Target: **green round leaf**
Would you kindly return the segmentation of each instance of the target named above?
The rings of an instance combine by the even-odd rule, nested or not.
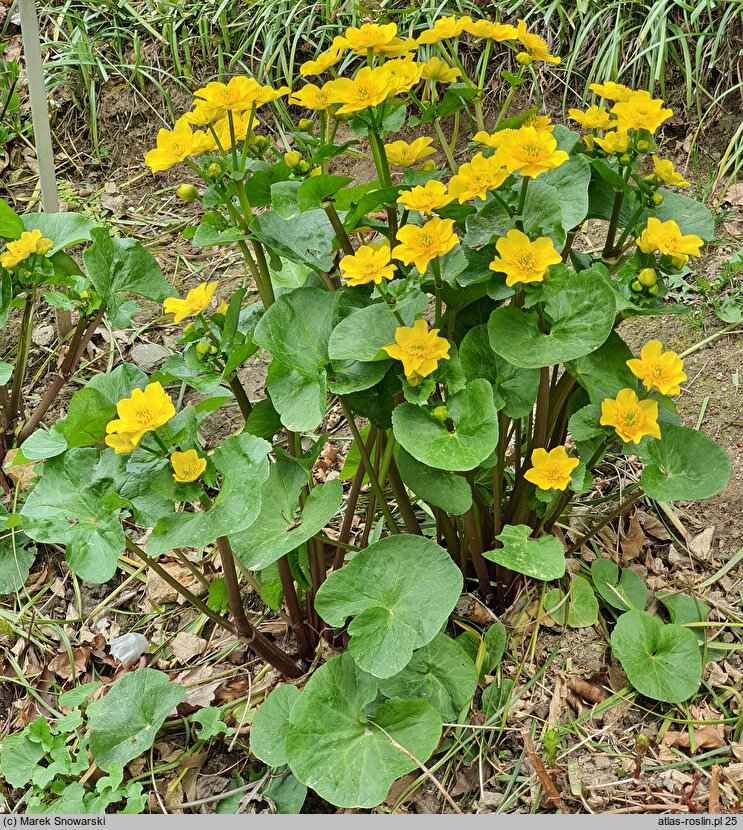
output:
[[[250,749],[255,756],[270,766],[279,767],[288,763],[286,752],[286,741],[289,729],[290,712],[300,694],[299,689],[291,684],[282,684],[272,690],[266,699],[258,708],[251,723],[250,734]]]
[[[488,333],[493,350],[512,364],[524,368],[540,368],[576,359],[592,352],[605,342],[612,330],[615,318],[613,294],[605,279],[596,271],[590,269],[574,275],[567,269],[558,268],[546,278],[543,290],[546,296],[544,311],[550,323],[546,332],[541,331],[537,312],[527,312],[512,306],[497,308],[493,312],[488,323]],[[553,288],[549,288],[549,280],[554,280]]]
[[[565,572],[565,557],[563,545],[556,537],[549,535],[536,539],[531,538],[531,528],[525,525],[506,525],[500,535],[496,537],[504,547],[483,553],[484,557],[510,570],[544,581],[548,581],[560,578]]]
[[[394,341],[395,332],[399,324],[386,303],[380,302],[354,311],[338,323],[331,335],[328,346],[329,355],[332,360],[347,360],[372,361],[386,357],[385,353],[379,354],[382,347]]]
[[[465,389],[449,398],[446,404],[449,417],[455,426],[452,432],[425,408],[407,403],[400,404],[394,411],[392,417],[395,437],[403,448],[420,462],[438,469],[456,471],[470,470],[482,463],[495,449],[498,439],[498,424],[491,386],[485,379],[479,379],[469,382]]]
[[[532,410],[538,389],[540,373],[535,369],[529,370],[517,367],[495,353],[490,344],[487,325],[483,324],[474,327],[466,334],[461,343],[459,351],[461,363],[468,381],[483,377],[493,386],[496,409],[502,409],[507,416],[513,419],[526,417]]]
[[[588,393],[591,403],[598,406],[606,398],[615,398],[621,388],[637,389],[637,380],[625,362],[633,357],[632,353],[628,346],[616,332],[612,332],[607,341],[595,351],[567,364],[566,369]]]
[[[570,582],[569,593],[567,597],[561,589],[557,588],[550,590],[545,598],[544,609],[556,622],[574,628],[594,626],[598,620],[599,606],[593,590],[588,580],[580,576],[574,576]]]
[[[48,255],[50,256],[62,249],[83,242],[91,240],[91,233],[95,228],[95,223],[81,214],[73,212],[63,212],[59,213],[40,213],[26,214],[21,217],[23,226],[22,230],[29,231],[37,229],[42,232],[43,237],[50,239],[53,245]]]
[[[664,423],[661,429],[662,438],[648,443],[647,450],[649,461],[645,462],[641,480],[642,487],[648,497],[661,501],[692,500],[708,498],[717,494],[725,488],[732,472],[732,466],[726,452],[710,438],[696,430]]]
[[[316,595],[315,606],[321,617],[334,627],[341,627],[349,616],[354,618],[348,627],[350,638],[349,651],[360,668],[378,677],[386,678],[396,674],[408,664],[414,651],[430,642],[446,621],[461,593],[463,582],[461,573],[448,554],[436,544],[420,536],[397,535],[384,538],[356,554],[348,564],[328,577]]]
[[[272,465],[268,479],[263,488],[261,510],[256,520],[247,530],[229,537],[235,554],[249,570],[261,570],[296,548],[323,529],[339,509],[344,489],[339,480],[332,480],[318,485],[311,490],[300,514],[299,499],[302,489],[307,483],[307,473],[293,461],[280,460]]]
[[[617,564],[607,559],[596,559],[591,566],[591,576],[595,587],[599,594],[610,607],[623,611],[634,610],[643,610],[647,601],[648,588],[635,572],[628,568],[621,569],[621,577]]]
[[[378,696],[378,681],[358,668],[348,651],[320,667],[313,675],[291,709],[286,751],[290,768],[296,777],[320,796],[336,806],[370,808],[382,803],[395,779],[417,768],[417,764],[395,746],[392,740],[424,764],[436,747],[441,736],[442,724],[440,714],[426,701],[396,699],[383,702],[371,716],[366,711]]]
[[[440,714],[445,723],[455,721],[464,707],[470,702],[477,687],[478,675],[472,660],[458,643],[440,632],[429,644],[416,651],[408,665],[396,675],[380,682],[380,691],[387,697],[427,700]]]
[[[90,738],[89,743],[91,752],[98,766],[106,771],[115,763],[125,765],[149,749],[153,745],[158,731],[173,708],[186,699],[185,690],[162,672],[147,668],[143,668],[123,675],[113,684],[107,695],[88,706]]]
[[[612,652],[620,662],[632,686],[648,698],[669,703],[677,703],[688,699],[698,690],[702,677],[702,667],[700,651],[696,638],[691,630],[674,624],[664,624],[658,619],[643,611],[633,610],[622,615],[618,620],[611,637]]]
[[[400,447],[397,456],[399,470],[405,484],[421,499],[454,515],[462,515],[468,511],[472,505],[472,491],[466,479],[449,471],[435,469],[420,462]]]

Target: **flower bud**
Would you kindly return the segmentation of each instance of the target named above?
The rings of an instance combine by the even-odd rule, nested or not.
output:
[[[318,176],[322,174],[322,169],[320,166],[316,166],[309,172],[309,176],[312,177]]]
[[[207,177],[211,179],[215,179],[219,178],[222,174],[222,170],[221,166],[217,162],[210,164],[206,171]]]
[[[655,285],[657,282],[657,274],[654,268],[643,268],[639,273],[636,280],[643,286],[648,288]]]
[[[637,280],[641,283],[643,287],[647,288],[658,283],[658,276],[656,270],[653,268],[647,267],[642,269],[641,269],[637,276]]]
[[[631,289],[636,293],[641,293],[643,289],[643,285],[637,280],[636,280],[631,283]]]
[[[629,165],[630,164],[632,160],[631,156],[625,153],[619,157],[619,164],[625,166]]]
[[[81,300],[86,300],[90,298],[90,292],[86,290],[84,290],[79,295]]]
[[[437,166],[434,160],[428,159],[422,163],[420,168],[421,172],[433,172],[437,170]]]
[[[283,159],[287,167],[291,169],[295,168],[299,165],[302,160],[302,156],[301,153],[295,150],[286,152],[283,156]]]
[[[297,166],[296,168],[298,172],[304,174],[308,173],[311,167],[310,163],[306,160],[302,160]]]
[[[654,185],[657,181],[655,174],[651,173],[646,175],[642,177],[643,182],[650,185]]]
[[[516,61],[522,66],[527,66],[533,63],[533,59],[527,52],[521,52],[516,55]]]
[[[176,191],[177,196],[183,201],[188,203],[194,201],[199,195],[198,189],[192,184],[186,183],[181,183]]]
[[[448,417],[448,411],[446,406],[440,405],[435,408],[432,412],[433,417],[442,422],[446,421]]]
[[[202,340],[197,343],[195,348],[196,348],[197,355],[202,356],[202,357],[208,354],[210,351],[211,346],[208,341]]]
[[[663,194],[658,193],[654,193],[652,197],[652,201],[655,206],[659,206],[663,202],[664,198]]]
[[[307,133],[312,133],[314,125],[312,119],[304,118],[300,119],[297,125],[298,130]]]
[[[216,345],[211,344],[209,347],[208,353],[211,355],[215,355],[217,354],[219,350]]]
[[[645,140],[639,140],[636,144],[636,148],[639,153],[644,154],[648,153],[650,149],[650,143]]]
[[[671,257],[671,262],[674,268],[681,269],[686,263],[686,259],[683,257]]]
[[[264,150],[268,147],[269,141],[267,137],[262,135],[256,135],[253,140],[253,145],[259,152]]]
[[[195,325],[192,323],[188,323],[183,329],[183,335],[186,336],[190,335],[195,329]]]
[[[657,284],[647,288],[648,293],[652,296],[657,296],[659,292],[659,287]]]

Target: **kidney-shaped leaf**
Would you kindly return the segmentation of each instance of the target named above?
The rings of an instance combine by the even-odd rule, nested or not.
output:
[[[418,766],[395,743],[424,764],[436,747],[441,736],[442,722],[439,714],[427,701],[395,699],[383,702],[371,716],[365,710],[377,698],[378,680],[359,669],[348,652],[319,667],[291,708],[289,727],[285,746],[288,763],[295,777],[335,806],[371,808],[385,800],[392,782]]]
[[[697,430],[663,423],[661,440],[650,442],[647,447],[648,461],[644,466],[641,483],[646,495],[654,499],[664,501],[704,499],[716,495],[726,486],[732,472],[732,466],[726,452],[710,438]]]
[[[173,708],[186,699],[185,690],[178,684],[172,681],[162,672],[147,668],[142,668],[133,672],[122,675],[112,686],[107,695],[88,707],[91,752],[98,766],[107,772],[113,763],[124,765],[148,750],[153,744],[158,731]]]
[[[511,306],[494,309],[488,324],[488,332],[492,349],[511,364],[524,368],[539,368],[577,359],[595,350],[604,343],[611,333],[614,324],[615,312],[613,293],[605,278],[596,270],[590,269],[575,275],[555,269],[555,274],[548,275],[547,280],[554,280],[554,290],[545,284],[546,301],[543,307],[551,323],[547,332],[541,331],[538,314]]]
[[[408,664],[414,651],[430,642],[445,622],[455,605],[463,585],[461,573],[448,554],[435,543],[420,536],[398,535],[385,538],[358,553],[348,564],[328,577],[316,594],[316,608],[321,617],[334,627],[341,627],[349,616],[354,618],[348,627],[350,638],[349,650],[359,667],[378,677],[389,677],[399,672]]]
[[[611,637],[612,652],[620,662],[632,686],[648,698],[669,703],[677,703],[688,699],[698,690],[702,675],[702,667],[700,651],[696,638],[691,630],[674,624],[666,624],[644,611],[632,610],[622,615],[618,620]]]
[[[339,509],[343,490],[340,480],[332,480],[316,486],[310,492],[300,514],[299,509],[299,498],[302,488],[307,482],[307,474],[298,464],[287,460],[280,460],[272,465],[268,479],[263,489],[261,511],[254,523],[246,530],[230,537],[233,550],[245,567],[251,570],[263,569],[322,530]]]
[[[596,559],[591,566],[591,576],[596,590],[608,605],[621,611],[634,610],[643,610],[647,601],[648,589],[646,585],[638,575],[628,568],[619,569],[618,565],[609,559]]]
[[[116,456],[110,451],[102,453],[96,449],[74,449],[44,463],[42,479],[31,492],[21,511],[23,529],[29,537],[41,542],[62,544],[66,545],[66,558],[71,570],[85,581],[100,583],[107,581],[116,573],[117,562],[125,548],[125,538],[119,519],[118,510],[108,506],[106,498],[115,498],[114,480],[121,471],[124,463],[121,456]]]
[[[531,529],[525,525],[507,525],[497,538],[504,547],[483,553],[484,557],[510,570],[544,581],[558,579],[564,575],[566,566],[563,545],[555,536],[547,535],[537,539],[531,538]]]
[[[419,497],[430,504],[455,515],[462,515],[468,511],[472,505],[472,490],[466,479],[452,472],[436,469],[421,463],[400,447],[398,451],[397,461],[400,473],[406,485]]]
[[[291,684],[282,684],[272,690],[264,702],[260,705],[253,718],[250,730],[250,749],[256,757],[273,767],[279,767],[288,763],[286,752],[286,740],[288,732],[290,711],[300,694],[298,687]]]
[[[91,232],[95,227],[94,223],[82,214],[71,212],[63,212],[59,213],[36,213],[22,215],[23,229],[29,231],[39,229],[44,237],[50,239],[53,244],[48,255],[50,256],[62,249],[91,239]]]
[[[380,682],[380,690],[385,696],[407,699],[426,700],[438,711],[445,722],[455,721],[464,707],[472,698],[477,687],[478,673],[473,662],[460,644],[440,632],[430,643],[415,652],[409,664],[398,674]]]
[[[202,548],[219,537],[235,533],[248,528],[258,516],[261,505],[261,489],[269,474],[268,452],[272,448],[269,443],[253,435],[243,433],[226,439],[213,455],[214,465],[222,477],[221,489],[211,509],[193,513],[181,512],[164,517],[156,526],[148,544],[148,552],[155,557],[167,550],[183,547]]]
[[[472,469],[485,460],[494,450],[498,440],[498,424],[492,389],[487,380],[477,379],[467,384],[466,388],[449,398],[447,402],[448,417],[453,425],[452,429],[432,415],[427,409],[408,403],[401,404],[394,410],[392,418],[395,437],[403,448],[412,456],[422,463],[438,469],[456,471],[464,471]]]

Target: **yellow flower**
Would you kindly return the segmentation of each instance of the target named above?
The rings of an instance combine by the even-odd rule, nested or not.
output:
[[[635,376],[642,381],[646,389],[656,388],[662,395],[680,395],[680,384],[687,380],[687,376],[683,369],[683,361],[674,351],[663,352],[663,347],[661,342],[657,340],[651,340],[642,348],[640,359],[631,359],[625,362]]]
[[[496,150],[503,144],[505,140],[517,134],[518,130],[510,128],[505,128],[493,133],[488,133],[484,131],[477,132],[473,137],[473,141],[483,144]]]
[[[445,339],[438,336],[439,329],[429,329],[426,320],[417,320],[412,327],[398,327],[395,332],[395,342],[382,347],[387,354],[394,359],[402,361],[404,372],[409,383],[413,386],[419,385],[421,380],[435,371],[439,360],[449,360],[450,343]]]
[[[593,143],[599,145],[607,154],[620,153],[624,153],[627,149],[629,145],[629,134],[623,130],[614,130],[606,133],[603,138],[593,137]]]
[[[436,81],[442,83],[451,83],[457,80],[461,76],[461,72],[457,69],[449,66],[448,64],[437,57],[433,57],[422,65],[422,71],[421,75],[422,79]]]
[[[431,155],[435,154],[436,149],[430,146],[432,143],[432,138],[428,137],[419,137],[409,144],[404,141],[400,140],[384,145],[385,153],[390,164],[399,167],[409,167]]]
[[[329,95],[329,91],[326,84],[321,88],[314,84],[310,83],[293,92],[289,100],[289,104],[295,104],[311,110],[320,111],[327,110],[330,106]]]
[[[413,88],[421,79],[423,69],[423,65],[416,62],[412,59],[407,58],[388,61],[384,66],[391,74],[393,79],[392,84],[394,88],[394,94],[406,92]]]
[[[423,186],[417,186],[408,191],[402,191],[396,201],[408,210],[414,210],[427,214],[444,207],[452,201],[452,195],[448,193],[446,185],[432,178]]]
[[[521,127],[501,141],[500,146],[496,154],[501,164],[511,172],[516,172],[523,176],[534,178],[543,173],[558,167],[568,160],[568,154],[564,151],[557,149],[557,141],[549,132],[537,130],[533,127]]]
[[[546,62],[556,64],[560,63],[561,58],[550,54],[546,40],[535,34],[531,34],[527,32],[527,23],[523,20],[519,20],[517,24],[517,38],[532,59]]]
[[[547,273],[549,266],[559,264],[562,256],[555,249],[551,239],[542,236],[532,242],[527,235],[517,229],[510,229],[506,236],[497,240],[496,249],[500,257],[495,257],[489,266],[490,270],[506,273],[506,285],[510,287],[517,283],[526,283],[541,282]]]
[[[571,120],[575,121],[584,128],[592,130],[595,129],[606,130],[611,128],[614,122],[605,108],[592,105],[585,112],[578,109],[569,109],[568,113]]]
[[[359,27],[349,27],[343,37],[344,45],[359,55],[366,56],[368,48],[376,52],[395,39],[397,35],[397,25],[393,23],[386,24],[366,23]]]
[[[446,17],[437,18],[432,28],[427,31],[422,33],[417,39],[418,44],[434,44],[446,39],[451,39],[459,36],[472,21],[469,16],[464,16],[460,18],[456,18],[452,16]]]
[[[248,134],[248,130],[249,124],[251,132],[257,127],[259,123],[255,116],[251,119],[251,113],[247,111],[243,113],[236,113],[232,115],[233,129],[236,143],[245,140]],[[229,117],[225,116],[212,125],[220,145],[223,150],[228,150],[232,148],[232,133],[230,132]],[[210,140],[211,144],[210,150],[215,149],[216,145],[214,139],[211,134],[205,134],[205,138]]]
[[[316,59],[304,62],[300,67],[300,75],[306,77],[321,74],[337,64],[341,58],[346,45],[344,38],[336,36],[330,48],[324,52],[318,55]]]
[[[230,79],[228,83],[212,82],[194,92],[196,110],[200,105],[205,113],[210,107],[213,112],[212,118],[216,120],[229,111],[234,112],[241,112],[252,109],[253,105],[257,108],[290,92],[288,87],[284,86],[276,90],[269,86],[262,86],[255,79],[243,76],[238,76]]]
[[[174,313],[173,322],[177,324],[188,317],[197,315],[207,309],[212,300],[218,281],[203,283],[189,291],[185,299],[175,298],[166,298],[163,304],[165,314]]]
[[[206,468],[207,462],[205,458],[201,458],[195,450],[191,449],[184,452],[173,452],[170,457],[171,464],[173,469],[173,479],[178,483],[189,483],[194,481],[200,477]]]
[[[554,489],[564,491],[569,484],[573,470],[579,466],[579,459],[569,457],[564,446],[559,446],[548,452],[545,448],[538,448],[534,450],[531,456],[532,467],[524,473],[524,478],[543,490]]]
[[[378,285],[383,279],[392,280],[395,274],[395,267],[391,263],[391,257],[389,243],[383,242],[374,244],[360,246],[354,255],[345,255],[340,262],[340,269],[348,285],[353,286],[363,285],[373,282]]]
[[[341,78],[326,83],[322,90],[327,91],[329,103],[337,103],[342,105],[336,112],[341,115],[358,112],[381,103],[388,97],[394,94],[397,88],[395,80],[385,65],[374,68],[364,67],[358,71],[353,79]]]
[[[619,123],[617,129],[624,130],[634,129],[639,130],[647,130],[652,134],[659,128],[662,123],[673,115],[673,111],[663,107],[663,101],[659,99],[653,99],[648,91],[637,91],[630,94],[627,98],[616,103],[611,111],[617,118]]]
[[[600,420],[601,425],[614,427],[617,434],[625,443],[631,441],[637,445],[645,435],[660,439],[661,434],[658,422],[658,401],[646,400],[639,400],[633,389],[625,388],[620,391],[615,399],[608,398],[602,401],[602,414]]]
[[[624,85],[609,81],[607,81],[602,84],[594,83],[589,85],[589,89],[597,95],[607,100],[616,101],[621,101],[626,100],[633,94],[633,90]]]
[[[185,116],[178,119],[175,123],[172,131],[164,129],[159,130],[155,148],[147,152],[145,156],[145,163],[154,173],[167,170],[191,156],[200,155],[213,147],[213,141],[202,131],[193,132]]]
[[[171,400],[160,383],[156,382],[147,385],[144,390],[134,388],[131,397],[118,401],[116,409],[119,419],[110,421],[106,428],[106,443],[114,448],[116,453],[129,452],[138,445],[144,435],[166,424],[175,414],[175,409]]]
[[[399,243],[391,252],[392,257],[401,261],[406,264],[413,262],[420,274],[425,273],[428,264],[434,259],[445,254],[457,245],[459,241],[453,230],[454,221],[450,219],[442,219],[437,216],[428,221],[421,227],[409,224],[398,230],[396,237]]]
[[[228,311],[229,307],[228,303],[222,300],[213,313],[221,315],[225,317]]]
[[[418,46],[414,38],[406,38],[402,39],[397,37],[392,39],[389,43],[382,45],[375,49],[375,53],[390,58],[408,58],[412,56],[412,53],[416,51]]]
[[[477,153],[469,162],[460,166],[456,174],[449,181],[449,192],[452,197],[457,198],[460,204],[478,198],[484,201],[489,191],[497,189],[510,174],[503,166],[497,155],[486,158],[482,153]]]
[[[470,21],[463,27],[466,32],[474,37],[488,39],[499,42],[513,40],[517,38],[517,29],[511,25],[482,20]]]
[[[685,187],[690,186],[690,183],[684,179],[682,175],[676,171],[673,163],[669,160],[662,160],[655,156],[651,156],[655,175],[662,181],[670,186]]]
[[[531,113],[524,119],[521,125],[523,127],[533,127],[539,131],[545,131],[551,133],[554,131],[555,127],[549,116],[539,115],[535,113]]]
[[[636,241],[638,246],[643,253],[651,253],[658,251],[680,261],[681,265],[685,264],[691,256],[699,257],[701,247],[705,242],[697,235],[682,235],[678,224],[672,220],[661,222],[657,217],[649,217],[646,227]]]
[[[52,240],[43,237],[41,230],[23,231],[18,240],[7,242],[6,249],[0,256],[0,265],[6,269],[11,269],[34,254],[43,256],[52,248],[53,244]]]

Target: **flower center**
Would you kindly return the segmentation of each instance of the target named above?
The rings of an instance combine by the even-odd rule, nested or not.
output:
[[[531,159],[537,158],[542,154],[543,150],[542,146],[540,144],[528,143],[523,143],[521,146],[521,150],[525,156]]]
[[[412,355],[417,356],[422,356],[425,352],[425,348],[424,344],[420,343],[415,343],[410,345],[406,348]]]
[[[426,232],[421,232],[419,236],[419,241],[420,245],[426,248],[430,248],[432,246],[433,242],[432,236]]]
[[[145,407],[136,411],[134,414],[134,419],[141,427],[145,427],[149,425],[152,420],[153,416],[152,412],[149,408]]]
[[[620,414],[620,418],[621,422],[627,427],[631,427],[636,425],[641,421],[640,414],[637,410],[631,409],[632,410],[627,410]]]
[[[662,378],[665,374],[665,367],[661,364],[656,363],[651,365],[650,370],[651,375],[656,379]]]
[[[536,264],[534,256],[531,252],[525,252],[518,255],[517,260],[518,265],[523,272],[531,272],[536,270]]]

